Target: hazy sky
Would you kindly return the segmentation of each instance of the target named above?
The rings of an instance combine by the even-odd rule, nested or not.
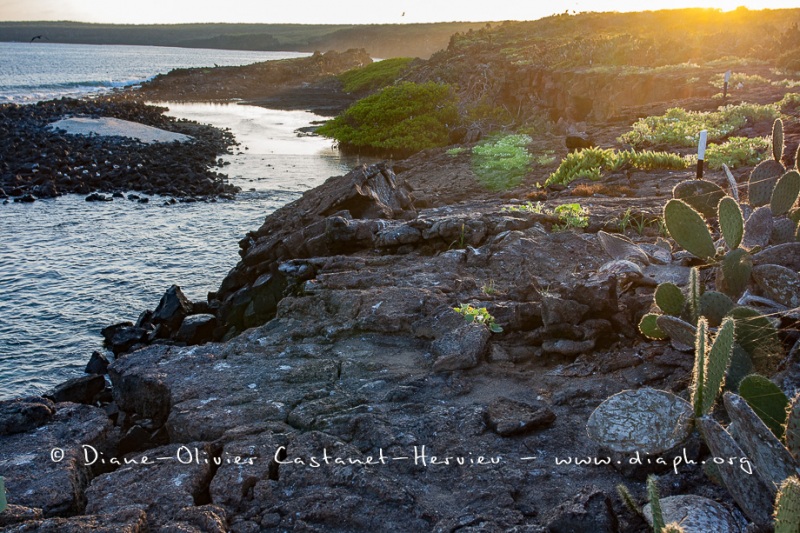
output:
[[[797,7],[798,0],[660,0],[648,2],[633,0],[557,0],[548,2],[525,0],[462,0],[458,2],[439,0],[391,0],[385,3],[378,0],[309,0],[289,1],[267,0],[0,0],[0,21],[48,20],[68,20],[88,22],[127,23],[232,22],[295,23],[400,23],[448,21],[529,20],[568,10],[585,11],[625,11],[687,7],[716,7],[728,10],[743,5],[753,9],[766,8]]]

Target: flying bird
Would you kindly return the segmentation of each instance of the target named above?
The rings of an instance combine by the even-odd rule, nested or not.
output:
[[[38,35],[36,36],[35,36],[29,41],[32,42],[37,39],[42,39],[42,35]]]

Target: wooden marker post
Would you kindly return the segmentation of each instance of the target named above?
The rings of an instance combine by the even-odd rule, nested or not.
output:
[[[698,179],[703,179],[703,170],[704,162],[707,140],[707,130],[702,130],[700,134],[698,146],[697,178]]]

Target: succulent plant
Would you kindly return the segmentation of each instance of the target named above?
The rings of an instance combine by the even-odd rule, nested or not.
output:
[[[772,147],[774,160],[780,162],[783,156],[784,142],[784,138],[783,123],[781,118],[777,118],[773,123],[772,134]]]
[[[715,327],[720,326],[727,314],[735,307],[735,303],[726,295],[720,292],[714,291],[706,291],[701,296],[699,302],[700,315],[707,319],[711,327]]]
[[[773,372],[783,351],[783,346],[777,334],[777,329],[770,319],[751,307],[739,306],[731,310],[729,314],[735,321],[735,340],[750,356],[757,372],[768,375]]]
[[[780,388],[765,377],[757,374],[753,374],[744,378],[739,385],[739,394],[779,440],[783,438],[787,416],[786,412],[790,402]]]
[[[680,316],[684,309],[686,302],[681,290],[674,283],[663,283],[658,285],[654,294],[654,301],[661,311],[667,314],[675,316]]]
[[[673,198],[681,200],[691,206],[706,218],[711,218],[717,216],[717,206],[720,201],[725,195],[723,189],[714,183],[709,181],[697,179],[680,182],[673,190]]]
[[[734,340],[734,320],[726,317],[709,349],[707,337],[708,324],[702,317],[698,322],[695,349],[695,361],[693,378],[692,403],[694,409],[695,417],[700,417],[709,412],[713,406],[724,382],[725,373],[729,365],[732,353]]]
[[[797,460],[800,460],[800,393],[792,399],[789,406],[786,419],[786,425],[784,433],[787,447],[792,456]]]
[[[774,218],[769,244],[776,245],[792,242],[796,240],[797,230],[797,223],[786,217]]]
[[[744,234],[741,246],[748,250],[765,247],[770,241],[773,224],[773,216],[770,207],[765,205],[757,208],[753,212],[746,220]]]
[[[794,205],[800,193],[800,173],[796,170],[792,170],[783,175],[777,182],[772,192],[770,203],[771,210],[774,216],[780,216],[786,214]]]
[[[650,339],[659,340],[667,339],[667,334],[660,329],[657,324],[657,320],[661,315],[653,313],[648,313],[642,317],[638,326],[641,333]]]
[[[774,529],[775,533],[797,533],[800,529],[800,480],[795,476],[786,479],[781,485],[775,503],[775,522]]]
[[[744,231],[744,221],[741,209],[737,201],[729,196],[725,196],[720,201],[718,205],[718,216],[721,232],[728,248],[731,250],[738,248],[741,243]]]
[[[699,213],[683,200],[671,199],[667,203],[664,209],[664,218],[668,231],[674,240],[682,247],[697,257],[704,259],[711,259],[716,255],[716,250],[708,227],[705,221]]]
[[[770,203],[775,186],[780,177],[784,175],[785,169],[782,164],[778,161],[772,159],[763,161],[756,166],[751,173],[748,182],[748,200],[750,205],[754,207],[758,207],[766,205]]]
[[[752,257],[743,249],[738,248],[728,252],[724,257],[717,269],[716,284],[718,290],[733,299],[738,299],[747,288],[751,275],[753,266],[752,261]]]
[[[650,475],[647,479],[647,485],[648,497],[651,509],[652,517],[652,522],[654,533],[662,533],[664,529],[665,525],[661,508],[656,476]]]

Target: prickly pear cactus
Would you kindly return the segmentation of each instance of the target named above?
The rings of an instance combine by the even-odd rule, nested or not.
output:
[[[701,415],[710,412],[723,386],[725,374],[731,359],[734,341],[734,320],[726,317],[705,357],[704,380],[702,384],[703,390],[701,402]],[[698,336],[701,330],[698,326]]]
[[[740,306],[733,309],[729,314],[736,321],[735,332],[735,340],[750,356],[756,371],[766,375],[771,375],[775,370],[778,363],[783,356],[783,346],[778,336],[776,327],[769,319],[753,308]]]
[[[665,526],[663,515],[660,503],[660,498],[657,483],[657,478],[653,475],[649,475],[647,479],[647,489],[649,502],[652,518],[652,524],[654,532],[662,532]]]
[[[707,291],[700,296],[700,315],[707,319],[711,327],[716,327],[720,325],[725,317],[735,306],[734,302],[726,295],[720,292],[714,291]]]
[[[683,311],[686,301],[679,287],[672,283],[661,283],[656,289],[654,296],[654,301],[661,311],[667,314],[675,316],[680,316]]]
[[[733,299],[738,299],[746,289],[750,280],[753,266],[752,257],[745,250],[737,248],[727,253],[724,257],[716,272],[716,286],[718,290]]]
[[[800,529],[800,480],[795,476],[785,479],[781,486],[775,502],[775,522],[774,529],[775,533],[797,533]]]
[[[703,259],[711,259],[717,253],[709,229],[701,215],[694,209],[682,200],[673,199],[668,201],[664,209],[664,219],[669,233],[680,246],[694,255]]]
[[[765,377],[757,374],[753,374],[744,378],[739,385],[739,394],[779,440],[783,438],[786,422],[786,413],[789,401],[780,388]]]
[[[773,225],[769,243],[772,245],[782,244],[795,241],[796,240],[797,226],[793,221],[785,217],[782,217],[773,219]]]
[[[705,390],[704,385],[706,381],[705,373],[706,371],[706,361],[708,349],[707,334],[707,323],[704,318],[700,318],[697,323],[697,330],[695,338],[695,358],[693,372],[691,395],[691,405],[692,403],[695,418],[699,418],[703,415],[705,402],[703,397]]]
[[[742,247],[749,250],[758,247],[764,248],[768,243],[771,237],[773,222],[773,217],[772,212],[769,206],[763,206],[754,210],[745,223],[745,229],[742,243]]]
[[[700,298],[703,292],[703,286],[700,279],[700,269],[694,266],[690,271],[689,279],[688,298],[688,311],[692,322],[695,324],[700,316]]]
[[[786,419],[785,436],[786,445],[789,451],[796,460],[800,461],[800,393],[791,400]]]
[[[641,333],[650,339],[661,340],[667,338],[667,335],[657,326],[657,319],[662,315],[650,313],[643,316],[638,326]]]
[[[711,181],[693,179],[681,182],[673,190],[673,198],[681,200],[687,203],[705,217],[710,218],[717,216],[717,207],[719,202],[725,195],[723,189]]]
[[[777,118],[773,123],[772,140],[773,160],[780,162],[783,156],[784,142],[784,138],[783,123],[781,118]]]
[[[764,206],[770,203],[773,191],[778,180],[785,173],[785,169],[781,163],[776,160],[771,159],[763,161],[756,166],[751,173],[748,183],[748,194],[749,204],[754,207]]]
[[[741,209],[738,203],[733,198],[726,196],[718,203],[718,218],[721,231],[727,247],[731,250],[736,249],[741,243],[744,231],[744,221]]]
[[[786,214],[794,205],[800,193],[800,172],[793,170],[783,175],[777,182],[771,196],[770,207],[774,216],[780,216]]]

